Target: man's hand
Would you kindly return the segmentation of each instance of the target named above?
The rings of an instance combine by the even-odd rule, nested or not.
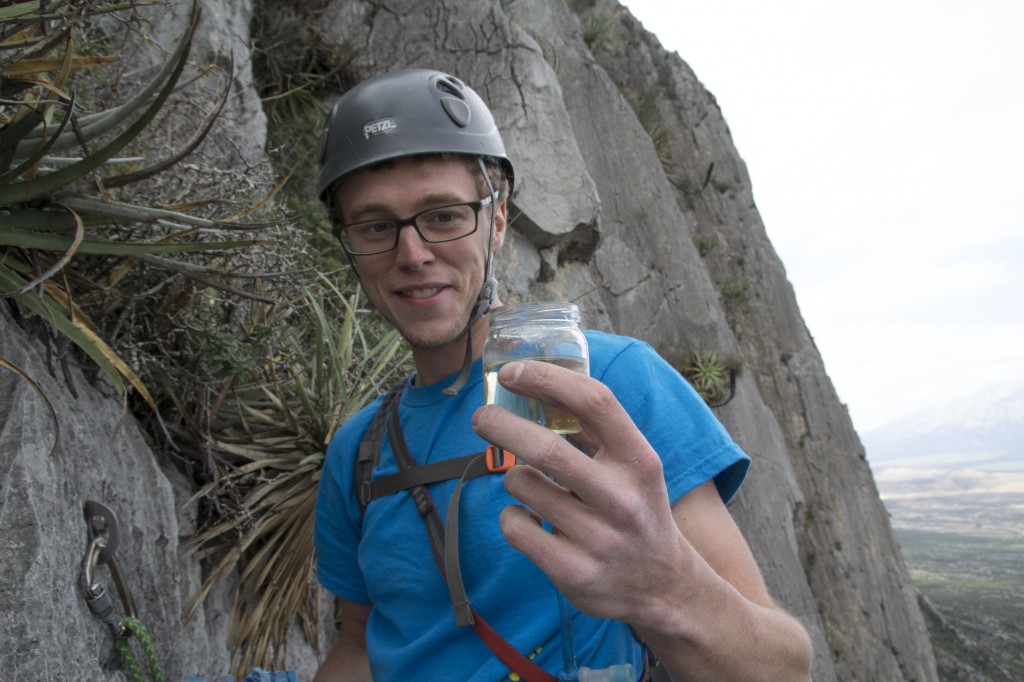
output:
[[[513,392],[557,405],[578,416],[583,430],[572,438],[586,450],[586,454],[555,433],[498,408],[484,407],[474,415],[473,426],[482,437],[509,451],[528,466],[517,466],[505,474],[505,486],[510,494],[531,509],[510,505],[501,515],[501,528],[510,544],[536,562],[577,608],[595,617],[616,619],[636,624],[653,616],[646,597],[664,593],[667,578],[694,573],[693,563],[699,559],[674,522],[660,459],[608,388],[597,381],[543,362],[510,363],[498,377]],[[551,522],[555,530],[549,533],[538,524],[537,514]],[[681,580],[684,587],[693,581]]]
[[[801,624],[773,604],[749,549],[710,481],[671,504],[669,500],[661,460],[610,390],[598,381],[548,363],[527,361],[506,364],[498,378],[509,391],[558,406],[578,416],[583,431],[572,438],[586,450],[586,455],[559,435],[492,405],[479,409],[472,418],[475,431],[488,441],[511,452],[527,466],[516,466],[504,475],[507,492],[528,507],[511,506],[502,511],[501,528],[510,545],[532,559],[577,608],[594,617],[616,619],[631,625],[676,677],[715,680],[809,680],[811,645]],[[538,517],[547,518],[554,530],[548,533]]]

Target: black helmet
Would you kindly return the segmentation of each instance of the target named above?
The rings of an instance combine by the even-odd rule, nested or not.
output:
[[[326,121],[320,142],[318,192],[321,200],[326,201],[330,190],[343,176],[382,161],[420,154],[453,153],[495,158],[508,176],[510,192],[513,184],[513,170],[491,112],[483,101],[470,87],[454,76],[431,69],[406,69],[377,76],[362,82],[346,92],[334,105]]]

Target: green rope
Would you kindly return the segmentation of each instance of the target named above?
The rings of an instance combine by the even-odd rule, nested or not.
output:
[[[163,677],[152,639],[144,625],[136,617],[125,617],[120,623],[122,627],[137,638],[145,655],[153,682],[163,682]],[[115,638],[114,643],[123,660],[129,674],[133,682],[146,682],[141,668],[132,651],[129,642],[129,636]]]

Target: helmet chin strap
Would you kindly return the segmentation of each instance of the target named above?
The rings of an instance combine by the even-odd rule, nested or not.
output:
[[[492,250],[495,227],[496,202],[492,202],[490,213],[488,242],[485,257],[484,281],[480,292],[471,312],[465,328],[466,340],[466,350],[462,367],[458,376],[451,385],[443,389],[443,393],[450,396],[457,395],[465,385],[470,373],[473,361],[472,330],[473,325],[478,317],[482,319],[489,313],[498,289],[498,282],[492,275]],[[496,193],[482,158],[477,156],[477,161],[482,172],[490,196],[495,197]]]

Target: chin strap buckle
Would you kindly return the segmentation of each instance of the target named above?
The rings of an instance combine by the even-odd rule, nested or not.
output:
[[[486,281],[481,290],[476,307],[475,314],[480,317],[484,317],[489,313],[498,289],[498,283],[496,279],[492,277]]]

